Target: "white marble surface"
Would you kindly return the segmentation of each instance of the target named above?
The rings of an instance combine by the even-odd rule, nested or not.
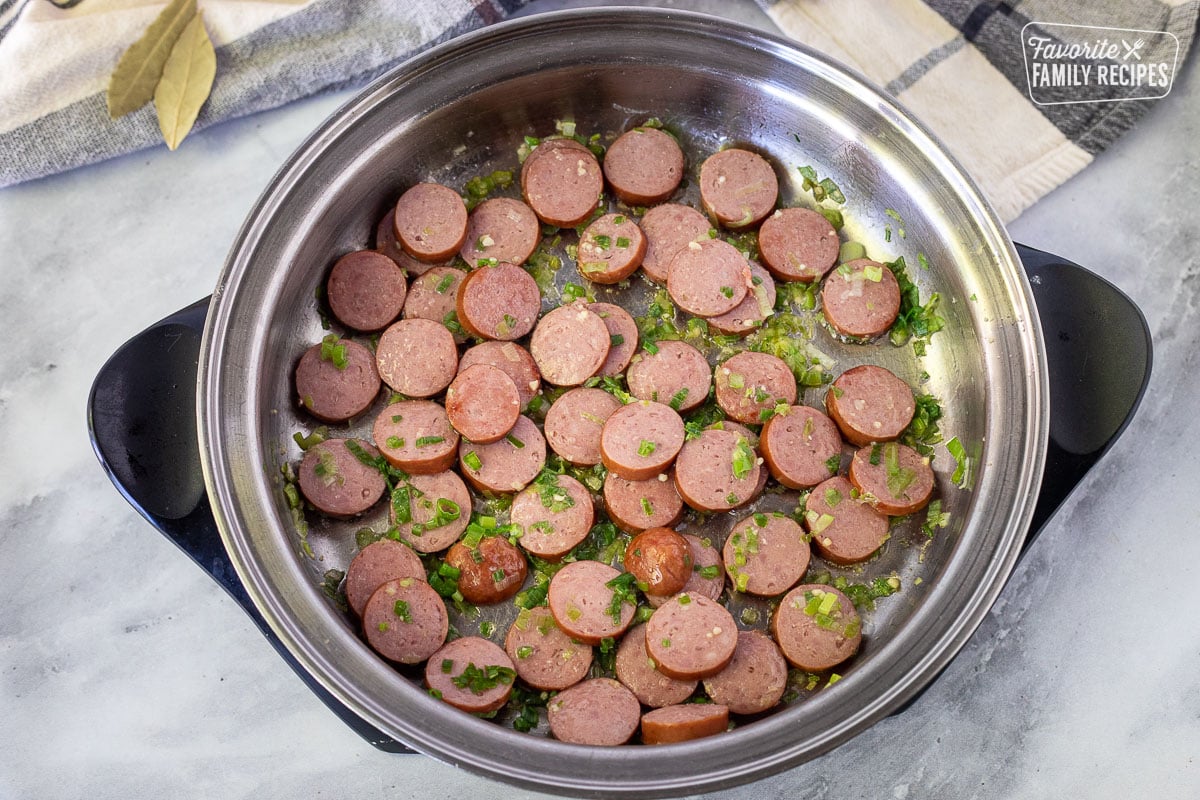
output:
[[[275,169],[316,123],[348,97],[345,93],[314,99],[197,134],[174,154],[161,148],[0,192],[0,311],[10,343],[0,350],[0,609],[0,798],[256,797],[535,797],[420,756],[383,755],[363,743],[324,708],[287,669],[234,602],[125,504],[100,470],[88,446],[84,407],[91,381],[104,360],[131,334],[210,292],[236,228]],[[1018,569],[988,619],[948,670],[916,705],[821,759],[755,784],[758,797],[901,798],[1200,797],[1200,535],[1200,496],[1194,478],[1200,450],[1200,278],[1197,180],[1200,163],[1200,77],[1193,57],[1170,96],[1125,139],[1012,225],[1013,237],[1085,264],[1123,288],[1143,309],[1155,334],[1155,371],[1149,394],[1131,427],[1048,526]],[[750,2],[696,4],[769,25]],[[745,788],[714,796],[746,797]]]

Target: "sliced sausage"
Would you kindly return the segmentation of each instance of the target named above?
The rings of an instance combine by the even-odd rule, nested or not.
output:
[[[647,248],[642,260],[642,271],[653,281],[662,284],[667,282],[670,262],[678,252],[693,242],[710,238],[711,225],[707,218],[700,212],[686,205],[669,203],[650,208],[642,218],[640,226],[647,239]]]
[[[837,232],[829,221],[819,212],[804,208],[788,208],[778,210],[764,220],[759,230],[758,241],[759,251],[766,266],[779,280],[809,282],[818,280],[835,265],[840,249],[840,243]]]
[[[298,363],[295,374],[296,388],[302,405],[315,417],[326,422],[342,422],[362,413],[374,402],[381,386],[374,355],[364,346],[352,340],[331,336],[307,349]]]
[[[433,474],[413,474],[395,487],[389,500],[389,521],[404,541],[417,551],[423,553],[439,552],[451,546],[466,529],[471,516],[471,497],[462,479],[453,471],[447,470]]]
[[[579,387],[569,390],[551,405],[545,419],[544,431],[548,444],[557,454],[574,465],[588,466],[597,464],[601,462],[600,444],[601,432],[606,421],[622,404],[616,397],[600,389]]]
[[[732,658],[737,642],[737,629],[728,610],[705,596],[681,593],[657,608],[646,624],[646,652],[663,674],[681,680],[699,679],[715,674],[725,667]]]
[[[409,397],[426,398],[437,394],[448,386],[457,372],[458,354],[453,336],[443,324],[425,319],[413,318],[398,321],[389,326],[380,337],[375,354],[377,368],[383,381],[394,390]]]
[[[367,442],[355,439],[332,438],[310,447],[306,452],[297,471],[297,481],[301,492],[313,506],[326,515],[336,517],[350,517],[363,513],[374,505],[382,496],[386,488],[384,478],[377,468],[360,460],[352,449],[357,448],[369,458],[379,458],[379,452]]]
[[[371,250],[360,250],[345,254],[335,263],[326,285],[326,296],[335,317],[347,327],[362,331],[382,330],[401,314],[407,294],[407,284],[404,272],[395,262],[381,253]]]
[[[498,197],[484,200],[470,213],[465,240],[459,254],[472,267],[497,264],[501,262],[521,265],[532,255],[540,239],[540,224],[532,209],[524,203],[512,198]]]
[[[534,279],[520,267],[505,262],[495,266],[483,267],[472,272],[459,288],[456,300],[456,311],[460,323],[468,333],[480,338],[510,341],[523,337],[534,328],[541,305],[540,292]]]
[[[871,365],[861,365],[843,372],[832,384],[825,397],[826,409],[846,440],[859,448],[870,443],[897,439],[911,421],[916,408],[911,387],[887,369]]]
[[[463,270],[448,266],[435,266],[413,279],[410,285],[402,316],[407,319],[420,318],[442,323],[454,334],[456,342],[466,341],[465,333],[459,326],[455,303],[458,289],[468,273]]]
[[[448,264],[437,265],[418,260],[403,250],[396,238],[395,227],[395,206],[393,205],[381,219],[376,228],[376,249],[393,260],[408,276],[420,276],[435,266],[448,266]]]
[[[758,154],[744,149],[730,148],[711,155],[702,164],[700,170],[701,201],[708,214],[723,226],[732,229],[747,228],[762,220],[773,210],[778,198],[778,181],[771,164]]]
[[[627,380],[630,393],[642,400],[648,400],[668,405],[677,411],[686,412],[701,405],[707,397],[711,385],[712,371],[705,357],[692,345],[676,340],[665,340],[657,343],[655,353],[644,351],[635,356],[627,371]]]
[[[524,199],[542,222],[559,227],[572,227],[584,222],[598,205],[603,187],[603,174],[597,159],[586,147],[563,144],[546,147],[552,143],[565,140],[544,141],[527,157],[521,171],[521,186]]]
[[[547,595],[549,607],[559,627],[571,637],[588,644],[598,644],[605,638],[621,636],[630,625],[635,611],[635,604],[627,600],[614,607],[615,589],[607,585],[623,574],[608,565],[593,561],[575,561],[561,568],[551,579]]]
[[[513,661],[518,675],[526,684],[543,691],[560,691],[581,681],[586,677],[593,660],[593,648],[574,641],[558,627],[548,607],[541,606],[522,610],[517,616],[505,638],[505,651]]]
[[[523,554],[503,536],[484,536],[475,547],[469,547],[461,541],[452,545],[446,555],[446,563],[459,570],[458,587],[465,600],[478,605],[488,605],[498,603],[515,595],[520,589],[527,575],[527,562]]]
[[[478,444],[462,441],[459,446],[459,461],[462,474],[476,488],[482,491],[510,493],[519,491],[534,480],[545,464],[546,456],[545,440],[537,426],[527,417],[521,415],[508,435],[496,442],[488,444]]]
[[[880,512],[892,516],[900,516],[913,513],[924,507],[931,497],[934,485],[934,475],[927,459],[911,448],[896,442],[887,442],[862,448],[855,452],[849,468],[849,479]]]
[[[683,503],[670,476],[666,473],[644,480],[629,480],[610,471],[606,476],[603,488],[603,495],[607,514],[614,523],[623,530],[634,533],[654,527],[670,527],[681,517]]]
[[[525,410],[531,399],[540,391],[540,374],[530,353],[522,346],[514,342],[484,341],[466,350],[462,355],[459,362],[459,373],[476,364],[487,364],[503,371],[513,380],[519,395],[521,408]]]
[[[690,243],[676,253],[668,267],[667,288],[673,301],[686,312],[703,317],[713,317],[732,311],[747,295],[751,278],[747,259],[732,245],[719,239],[701,239]]]
[[[445,401],[446,412],[451,423],[465,438],[477,443],[490,443],[504,437],[511,430],[520,414],[521,405],[519,392],[513,380],[507,373],[496,367],[480,363],[459,371],[447,390]]]
[[[727,706],[730,713],[741,714],[756,714],[769,710],[780,701],[786,689],[788,678],[788,665],[776,643],[768,635],[756,630],[739,632],[737,646],[732,660],[722,671],[704,680],[705,693],[716,703]]]
[[[606,214],[590,223],[580,236],[577,253],[578,270],[582,277],[596,283],[615,284],[629,277],[641,264],[646,248],[646,238],[638,226],[626,213]]]
[[[553,309],[538,322],[530,341],[530,351],[545,381],[558,386],[577,386],[599,371],[603,365],[610,349],[610,336],[603,320],[588,308],[587,303],[578,302]]]
[[[468,215],[464,201],[454,190],[440,184],[420,183],[406,190],[398,200],[395,213],[395,235],[403,250],[418,260],[430,263],[446,262],[460,250],[466,237]]]
[[[603,166],[603,173],[616,196],[630,206],[647,206],[664,201],[677,189],[684,175],[684,154],[673,136],[657,128],[637,127],[622,134],[607,149]]]
[[[568,475],[556,475],[553,481],[540,479],[520,492],[514,499],[510,512],[510,519],[522,532],[518,541],[525,551],[545,559],[556,560],[565,555],[586,537],[594,521],[594,511],[591,495],[583,484]]]
[[[685,442],[677,457],[674,477],[677,491],[689,506],[703,512],[724,511],[741,505],[754,496],[758,486],[761,468],[756,453],[745,438],[732,431],[710,429]]]
[[[811,543],[824,558],[836,564],[850,564],[864,561],[874,554],[889,537],[889,522],[886,516],[861,498],[861,493],[845,477],[835,476],[815,486],[806,501],[804,520],[811,537]]]
[[[412,548],[391,539],[384,538],[370,544],[359,552],[351,561],[346,571],[344,588],[348,604],[355,614],[361,618],[368,599],[381,586],[389,581],[404,578],[426,579],[425,571],[420,559]]]
[[[607,303],[591,303],[587,307],[604,321],[610,336],[610,347],[608,355],[597,376],[612,376],[620,374],[625,371],[638,347],[639,335],[637,324],[629,313],[619,306]]]
[[[684,538],[688,543],[693,559],[692,573],[682,591],[691,595],[702,595],[714,601],[718,600],[724,588],[725,576],[721,554],[713,545],[710,539],[698,537],[692,534],[684,534]],[[647,594],[646,599],[649,605],[656,608],[670,598]]]
[[[433,401],[413,400],[394,403],[385,408],[376,418],[373,427],[373,439],[383,455],[393,466],[411,474],[428,474],[444,472],[453,465],[460,439],[458,432],[452,428],[444,407]]]
[[[498,710],[508,701],[516,675],[515,666],[502,648],[487,639],[476,636],[467,636],[448,642],[430,657],[425,667],[425,681],[429,689],[450,705],[472,714],[485,714]]]
[[[763,413],[771,410],[781,403],[790,406],[795,403],[798,395],[796,379],[792,371],[782,359],[770,354],[747,351],[735,355],[714,369],[715,385],[715,398],[718,405],[733,420],[748,424],[760,424],[763,420]]]
[[[861,644],[861,624],[859,616],[850,600],[838,590],[829,586],[813,584],[803,584],[794,588],[784,596],[772,620],[772,632],[785,658],[798,669],[816,672],[832,668],[854,655]]]
[[[405,664],[417,664],[429,658],[442,646],[447,636],[449,623],[444,601],[426,581],[407,577],[386,582],[368,598],[362,615],[364,635],[372,648],[389,660]]]
[[[729,710],[726,706],[716,703],[690,703],[656,709],[643,715],[641,722],[641,736],[643,744],[654,745],[676,743],[701,738],[723,732],[728,728],[729,718]]]
[[[748,261],[751,277],[751,286],[745,298],[732,310],[724,314],[706,319],[707,324],[722,334],[744,336],[756,329],[772,314],[777,297],[775,282],[769,273],[754,261]]]
[[[657,527],[643,531],[632,538],[626,548],[624,555],[624,568],[635,576],[639,588],[648,595],[669,596],[681,591],[692,574],[693,561],[689,545],[682,535],[666,527]]]
[[[608,470],[630,480],[646,480],[664,472],[674,460],[684,442],[684,429],[682,417],[670,407],[661,403],[640,400],[623,406],[615,411],[604,424],[601,435],[601,452],[602,462]]]
[[[758,513],[736,521],[723,547],[723,561],[733,586],[739,592],[769,597],[779,595],[799,581],[809,566],[810,549],[801,526],[788,517],[776,513],[768,514]]]
[[[760,434],[760,449],[773,477],[788,488],[806,488],[814,486],[837,472],[840,459],[841,439],[836,426],[826,415],[808,406],[793,405],[783,413],[777,414],[767,421]]]
[[[557,739],[568,743],[599,746],[616,746],[626,743],[637,730],[640,719],[641,707],[633,693],[617,681],[607,678],[595,678],[581,682],[562,691],[549,701],[547,708],[549,725],[552,735]]]
[[[614,663],[616,678],[631,691],[642,704],[655,708],[681,703],[693,694],[698,684],[695,679],[679,680],[668,677],[657,670],[654,663],[647,654],[645,643],[646,633],[645,623],[630,628],[623,637],[617,649]]]
[[[888,330],[898,315],[900,304],[900,293],[898,283],[890,268],[869,259],[857,259],[841,265],[827,276],[821,289],[822,309],[825,319],[836,332],[845,336],[861,338],[871,338],[882,334]]]

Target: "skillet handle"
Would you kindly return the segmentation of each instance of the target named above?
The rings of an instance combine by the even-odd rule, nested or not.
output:
[[[206,572],[242,607],[282,658],[335,715],[373,746],[386,752],[413,753],[411,749],[362,720],[321,685],[296,660],[271,629],[253,603],[237,575],[223,545],[205,491],[197,438],[196,389],[200,343],[210,298],[205,298],[158,322],[125,343],[102,367],[92,386],[88,403],[88,428],[94,452],[114,485],[140,514]]]

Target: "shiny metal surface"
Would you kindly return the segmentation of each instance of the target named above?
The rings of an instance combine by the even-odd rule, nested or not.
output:
[[[327,121],[288,162],[265,192],[236,241],[214,296],[201,356],[199,422],[209,495],[227,548],[250,594],[283,641],[324,685],[374,725],[439,759],[540,790],[598,796],[658,796],[739,784],[809,759],[848,739],[904,702],[943,667],[981,621],[1011,569],[1029,521],[1044,459],[1048,396],[1040,331],[1022,271],[1001,225],[967,178],[920,126],[868,84],[801,47],[714,18],[641,9],[567,12],[497,25],[427,52],[376,83]],[[316,522],[307,536],[317,558],[302,554],[281,489],[280,465],[299,458],[291,433],[314,425],[295,409],[290,371],[303,348],[323,336],[314,294],[337,255],[371,244],[375,222],[405,187],[424,179],[460,186],[471,176],[516,164],[516,149],[526,134],[549,135],[556,120],[576,120],[581,131],[617,132],[652,115],[682,133],[687,151],[706,154],[729,142],[750,145],[775,161],[785,206],[800,199],[798,165],[811,164],[835,179],[847,194],[845,237],[863,242],[876,259],[905,255],[923,296],[939,291],[947,324],[918,364],[908,348],[854,348],[820,333],[814,340],[839,371],[866,360],[892,367],[912,383],[928,371],[926,388],[944,402],[944,434],[983,448],[974,491],[958,491],[948,480],[953,464],[942,449],[934,467],[951,526],[927,543],[913,525],[901,529],[868,574],[899,574],[905,587],[867,620],[865,646],[838,684],[723,736],[662,748],[595,749],[568,745],[468,716],[428,697],[414,676],[400,673],[375,656],[318,587],[325,569],[345,567],[354,551],[353,525]],[[639,311],[636,288],[620,301]],[[926,254],[931,269],[917,269],[917,252]],[[809,390],[803,401],[819,406],[821,395]]]

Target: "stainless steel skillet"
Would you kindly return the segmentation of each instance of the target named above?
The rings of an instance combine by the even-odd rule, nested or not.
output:
[[[387,75],[330,118],[281,169],[242,228],[212,299],[199,358],[197,443],[205,478],[182,472],[170,503],[147,502],[106,451],[107,433],[121,433],[101,380],[94,391],[92,412],[98,452],[134,502],[153,518],[198,520],[210,509],[244,595],[291,657],[355,719],[430,755],[521,785],[575,794],[652,796],[706,790],[748,781],[812,758],[844,741],[912,698],[950,660],[978,625],[1010,573],[1035,512],[1050,433],[1050,360],[1024,271],[1000,223],[969,180],[929,134],[892,101],[859,78],[794,44],[708,17],[642,9],[565,12],[498,25],[430,51]],[[353,544],[336,526],[315,527],[309,538],[318,559],[300,554],[278,480],[280,464],[295,459],[290,434],[313,423],[294,412],[289,375],[298,352],[321,335],[313,293],[335,256],[370,243],[373,224],[404,187],[423,179],[460,186],[471,176],[513,164],[523,135],[550,133],[556,120],[571,119],[587,131],[615,131],[655,115],[683,135],[691,152],[710,152],[727,143],[746,144],[772,157],[784,182],[784,202],[800,202],[798,165],[812,164],[847,192],[845,236],[863,242],[877,259],[905,255],[924,296],[938,291],[947,323],[917,367],[908,349],[871,351],[820,340],[836,372],[864,360],[893,365],[912,380],[922,368],[947,411],[943,431],[980,450],[973,491],[957,491],[948,480],[953,460],[938,456],[939,488],[953,523],[924,548],[900,538],[870,570],[900,575],[906,587],[870,617],[867,645],[838,685],[721,737],[660,749],[630,746],[607,751],[570,746],[469,717],[428,698],[421,687],[374,656],[318,588],[324,571],[347,563]],[[1060,449],[1097,455],[1119,431],[1145,383],[1135,386],[1124,411],[1098,440],[1063,429]],[[927,272],[915,268],[918,251],[931,263]]]

